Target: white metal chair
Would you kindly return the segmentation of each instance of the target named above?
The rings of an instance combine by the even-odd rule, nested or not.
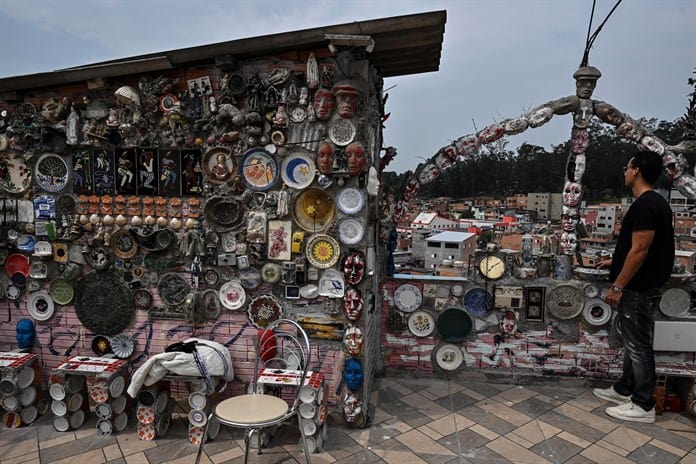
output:
[[[256,355],[254,375],[249,387],[249,393],[225,399],[215,405],[210,413],[196,458],[195,463],[199,464],[208,432],[208,427],[213,419],[224,425],[245,430],[244,438],[245,446],[244,464],[248,462],[249,448],[254,434],[258,445],[258,453],[262,454],[263,441],[261,437],[263,429],[277,426],[297,416],[304,453],[307,464],[311,464],[310,454],[305,436],[302,432],[302,419],[298,413],[300,401],[300,391],[307,378],[311,355],[309,339],[305,331],[297,322],[287,319],[279,319],[260,331],[256,345]],[[271,393],[272,389],[265,388],[259,381],[259,376],[265,370],[286,371],[297,380],[288,385],[297,385],[288,401]]]

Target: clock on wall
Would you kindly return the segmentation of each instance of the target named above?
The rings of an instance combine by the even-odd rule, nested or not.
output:
[[[488,279],[495,280],[500,278],[504,275],[506,268],[505,262],[497,256],[492,255],[488,255],[481,260],[479,264],[479,269],[482,275]]]
[[[34,171],[34,179],[41,189],[47,192],[52,193],[60,192],[68,185],[70,178],[70,169],[66,161],[58,154],[47,153],[40,156],[36,163]]]

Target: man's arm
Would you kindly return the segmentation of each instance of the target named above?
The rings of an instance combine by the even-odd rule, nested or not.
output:
[[[644,262],[647,256],[649,248],[654,238],[655,234],[655,230],[640,230],[632,233],[632,246],[628,253],[623,266],[613,284],[623,289],[638,271]],[[610,304],[618,304],[621,299],[621,292],[615,292],[611,290],[606,293],[605,301]]]

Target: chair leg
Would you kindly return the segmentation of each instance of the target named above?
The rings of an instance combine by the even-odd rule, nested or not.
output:
[[[245,432],[244,439],[245,445],[244,464],[247,464],[250,446],[251,436],[254,430],[252,429],[246,429]]]
[[[303,426],[302,421],[303,419],[298,416],[298,422],[300,431],[301,439],[303,446],[304,453],[307,464],[311,464],[311,460],[305,434],[303,432]]]
[[[203,447],[205,442],[206,442],[208,431],[209,426],[212,419],[213,419],[212,414],[210,414],[204,428],[203,436],[202,436],[200,445],[199,446],[196,457],[195,464],[199,464],[203,451]]]

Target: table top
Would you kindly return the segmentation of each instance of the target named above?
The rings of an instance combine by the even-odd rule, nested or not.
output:
[[[92,375],[108,377],[117,372],[127,364],[127,360],[123,359],[95,357],[76,356],[68,359],[57,367],[53,369],[53,373]]]
[[[298,386],[302,371],[296,370],[290,370],[265,368],[261,370],[258,379],[258,383],[278,385]],[[321,384],[323,381],[323,374],[319,372],[308,371],[305,385],[308,385],[316,389],[320,388]]]
[[[34,360],[38,359],[38,355],[33,353],[15,352],[0,352],[0,368],[7,368],[14,369],[23,367],[23,366],[31,364]]]

